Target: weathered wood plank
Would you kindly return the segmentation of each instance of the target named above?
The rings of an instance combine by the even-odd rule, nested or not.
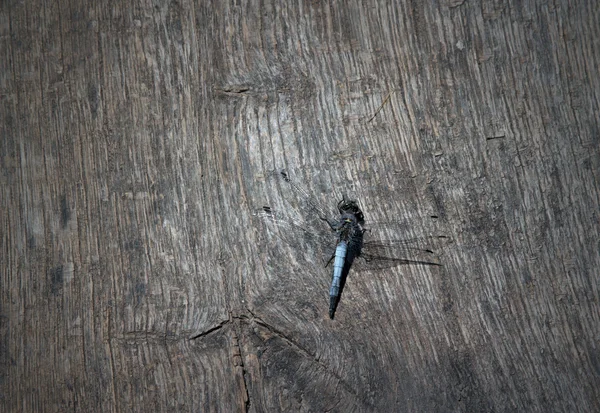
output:
[[[0,411],[591,411],[600,410],[599,205],[600,7],[589,1],[459,2],[280,2],[276,1],[70,2],[3,2],[0,6]],[[313,263],[313,251],[299,252],[260,231],[251,213],[262,205],[285,206],[285,192],[262,179],[266,171],[285,167],[323,202],[333,206],[343,193],[358,198],[368,220],[407,219],[415,224],[405,235],[445,235],[453,241],[436,250],[443,267],[406,266],[377,273],[351,272],[335,320],[327,318],[328,271]]]

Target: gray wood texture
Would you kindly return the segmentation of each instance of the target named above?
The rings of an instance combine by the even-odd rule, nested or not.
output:
[[[0,412],[234,412],[318,411],[339,412],[551,412],[600,411],[599,208],[600,148],[600,7],[596,1],[278,1],[0,1]],[[412,225],[405,235],[446,235],[449,241],[435,250],[443,267],[404,266],[378,272],[351,272],[334,320],[327,318],[329,271],[318,266],[310,250],[299,252],[259,229],[251,212],[264,205],[285,206],[285,193],[263,179],[265,172],[282,167],[330,206],[345,193],[359,200],[368,220],[407,219]]]

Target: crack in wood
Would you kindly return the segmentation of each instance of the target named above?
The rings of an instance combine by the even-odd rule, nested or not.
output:
[[[224,327],[226,325],[231,322],[231,318],[223,321],[217,325],[204,331],[189,338],[189,340],[194,340],[205,336]]]
[[[218,88],[213,89],[218,93],[226,95],[235,96],[246,95],[252,90],[248,87],[246,86],[226,86],[228,87]]]
[[[487,142],[488,141],[492,140],[505,138],[505,134],[504,133],[500,133],[492,136],[486,137]]]
[[[243,315],[237,316],[232,316],[230,312],[230,320],[234,327],[232,330],[232,344],[234,348],[233,356],[234,360],[233,359],[234,369],[236,366],[235,356],[239,356],[239,366],[241,369],[241,376],[244,396],[244,400],[245,412],[249,412],[251,404],[250,395],[248,390],[247,375],[248,373],[246,369],[244,361],[245,357],[241,346],[239,342],[239,337],[241,332],[241,328],[239,325],[243,320],[248,318]]]
[[[375,112],[367,122],[368,123],[370,123],[378,114],[382,109],[386,103],[387,103],[391,96],[395,91],[396,90],[393,90],[389,92],[381,104]]]

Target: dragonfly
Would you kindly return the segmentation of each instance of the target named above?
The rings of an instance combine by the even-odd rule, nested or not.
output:
[[[325,213],[326,209],[305,189],[290,178],[285,170],[268,172],[267,177],[268,182],[276,182],[280,184],[290,204],[294,206],[291,211],[277,210],[269,206],[264,206],[253,215],[286,242],[294,247],[301,247],[305,242],[314,250],[319,250],[323,253],[325,268],[333,262],[333,271],[329,293],[329,317],[333,320],[345,281],[351,267],[359,270],[379,270],[405,264],[412,264],[434,266],[442,266],[436,261],[434,252],[430,249],[421,247],[432,243],[436,237],[426,237],[392,240],[383,238],[387,232],[398,232],[400,225],[396,222],[378,222],[367,225],[362,211],[357,201],[348,199],[344,195],[337,205],[338,216],[330,217]]]

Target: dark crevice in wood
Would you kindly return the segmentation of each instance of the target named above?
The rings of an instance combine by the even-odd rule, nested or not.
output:
[[[226,325],[232,320],[229,320],[231,319],[225,320],[219,324],[211,328],[193,336],[188,339],[190,340],[194,340],[205,336],[211,333],[220,329]]]
[[[241,328],[239,324],[241,322],[245,319],[247,319],[247,317],[243,315],[239,316],[232,316],[230,312],[230,321],[233,323],[234,327],[232,330],[233,338],[232,336],[233,344],[235,348],[233,364],[236,365],[235,360],[236,353],[239,357],[239,366],[241,369],[241,374],[244,396],[244,404],[245,412],[249,412],[251,405],[250,394],[248,388],[247,377],[248,373],[245,366],[245,354],[242,350],[242,346],[240,345],[239,338],[241,334]],[[237,323],[233,322],[237,320]]]
[[[499,135],[495,135],[487,137],[486,138],[487,141],[499,139],[501,139],[505,138],[505,134],[497,134]]]
[[[249,412],[251,404],[250,395],[248,389],[247,379],[246,378],[248,373],[247,372],[245,367],[245,363],[243,362],[244,358],[241,348],[241,347],[238,340],[238,348],[240,353],[241,361],[242,375],[243,389],[245,393],[245,402],[244,400],[245,408],[245,413]]]
[[[377,116],[384,106],[389,100],[393,92],[394,93],[395,91],[396,90],[389,92],[381,104],[375,112],[367,122],[368,123],[369,123]]]
[[[218,93],[228,95],[243,95],[247,94],[252,90],[248,87],[244,86],[228,86],[230,87],[217,88],[213,89]]]

